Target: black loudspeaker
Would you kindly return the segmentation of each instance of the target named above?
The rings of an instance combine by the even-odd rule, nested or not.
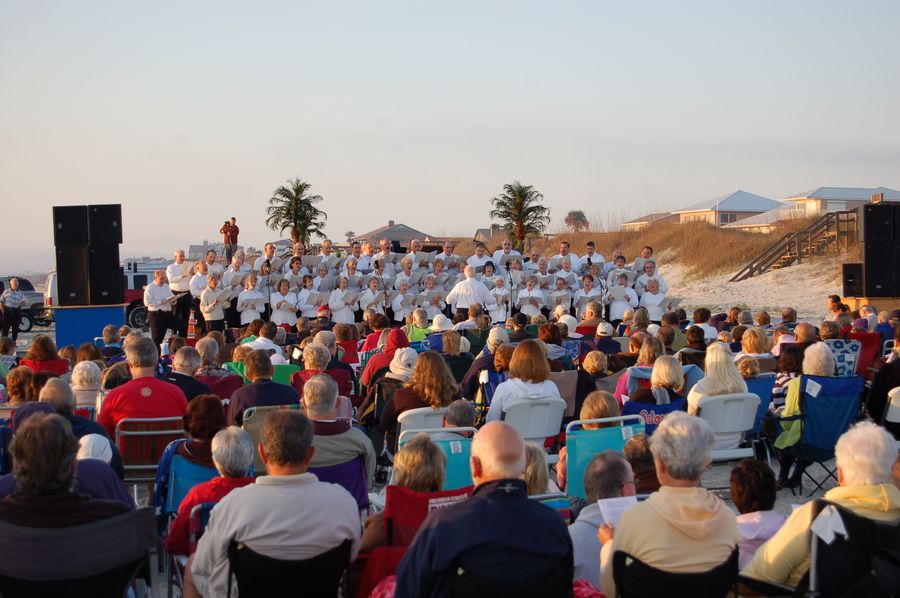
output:
[[[60,246],[56,248],[57,280],[58,301],[60,306],[76,306],[89,304],[89,297],[88,248],[84,246]]]
[[[98,245],[121,244],[123,239],[121,220],[121,204],[107,204],[103,205],[88,205],[88,220],[89,240],[91,245]]]
[[[54,245],[59,246],[76,246],[83,247],[89,245],[88,216],[88,206],[53,206]]]
[[[396,240],[391,240],[392,250],[393,253],[402,253],[402,247],[400,241]]]
[[[863,223],[862,230],[864,242],[881,242],[894,240],[895,217],[895,206],[891,204],[867,204],[862,207]]]
[[[90,305],[107,305],[123,303],[122,271],[119,261],[119,247],[117,243],[102,245],[92,244],[88,249],[88,261]]]
[[[897,295],[894,283],[895,276],[894,269],[896,244],[891,241],[866,241],[863,245],[864,283],[864,295],[868,297],[893,297]]]
[[[860,263],[844,263],[842,266],[842,278],[843,284],[842,297],[859,297],[863,296],[863,265]]]

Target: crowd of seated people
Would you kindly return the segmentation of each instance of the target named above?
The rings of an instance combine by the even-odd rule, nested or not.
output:
[[[110,517],[136,507],[122,465],[129,457],[116,439],[125,419],[181,418],[184,439],[171,443],[161,454],[155,487],[137,498],[162,510],[174,456],[206,469],[209,479],[193,486],[159,529],[171,554],[189,555],[183,595],[227,595],[229,546],[233,540],[266,557],[292,561],[315,558],[347,542],[347,557],[363,568],[367,554],[389,542],[379,500],[363,501],[342,482],[323,483],[325,471],[359,459],[363,488],[384,499],[384,482],[426,496],[441,494],[451,456],[443,446],[465,446],[471,451],[469,497],[428,515],[387,582],[397,596],[445,595],[449,585],[486,582],[510,586],[525,582],[552,588],[562,577],[570,589],[578,579],[607,595],[616,595],[611,561],[616,550],[670,573],[702,572],[725,562],[736,549],[746,576],[796,585],[810,563],[804,548],[812,513],[805,505],[787,518],[774,509],[779,490],[796,488],[810,462],[792,456],[801,428],[803,376],[835,377],[837,362],[832,342],[886,331],[893,340],[898,316],[862,309],[857,319],[838,305],[831,318],[816,323],[798,322],[795,310],[787,307],[774,325],[768,313],[734,308],[720,315],[699,307],[689,316],[681,310],[653,312],[657,299],[631,306],[619,338],[601,300],[606,280],[624,283],[633,294],[659,293],[664,284],[648,254],[639,265],[642,275],[632,282],[622,258],[605,272],[602,255],[578,265],[568,246],[554,265],[556,287],[569,273],[595,270],[600,299],[531,314],[515,308],[508,321],[492,322],[489,313],[501,294],[480,293],[492,269],[478,257],[468,267],[482,270],[466,274],[465,259],[407,260],[396,272],[407,290],[417,272],[423,292],[451,261],[463,285],[442,310],[411,309],[408,319],[390,321],[393,300],[361,311],[359,321],[334,322],[330,308],[317,305],[315,318],[302,315],[290,323],[248,319],[242,327],[211,330],[200,338],[157,338],[141,332],[107,326],[100,342],[56,350],[52,338],[37,335],[25,354],[3,360],[2,399],[8,414],[3,437],[0,520],[27,527],[68,527]],[[859,416],[876,422],[856,424],[836,445],[838,483],[824,497],[874,520],[900,521],[900,495],[892,481],[896,440],[881,425],[891,390],[900,384],[900,359],[872,362],[879,367]],[[571,500],[571,520],[528,497],[567,491],[568,464],[563,419],[544,443],[524,442],[522,432],[503,420],[513,404],[559,404],[573,412],[565,421],[612,418],[656,409],[655,429],[623,439],[621,448],[595,454],[582,473],[585,500]],[[763,397],[779,464],[777,472],[761,461],[742,461],[732,470],[731,507],[700,484],[713,450],[749,446],[749,433],[720,434],[697,415],[707,399],[747,391],[747,379],[770,374],[775,378],[772,396]],[[477,427],[479,432],[406,435],[401,445],[402,415],[413,410],[441,413],[443,427]],[[642,498],[615,523],[604,521],[596,501],[640,494]],[[192,509],[214,502],[208,524],[195,547],[189,542]],[[510,271],[537,272],[531,284],[540,289],[549,264],[517,258]],[[158,303],[154,335],[180,322]],[[577,372],[580,383],[574,397],[559,380],[566,372]],[[247,426],[248,408],[264,414],[261,425]],[[630,382],[629,368],[643,368],[650,378]],[[335,281],[334,292],[344,293],[354,274]],[[584,431],[622,425],[619,421],[583,425]],[[289,282],[279,302],[298,297]],[[225,393],[218,384],[231,378],[237,385]],[[381,251],[385,273],[395,264]],[[161,289],[150,290],[149,303],[159,300]],[[455,579],[453,571],[466,570],[471,578]],[[687,370],[700,377],[689,388]]]

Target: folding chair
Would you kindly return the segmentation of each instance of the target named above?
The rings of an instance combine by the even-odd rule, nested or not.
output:
[[[838,377],[847,377],[855,375],[860,358],[862,345],[860,341],[856,340],[832,339],[828,339],[824,341],[831,349],[835,357]]]
[[[296,372],[301,370],[300,366],[289,364],[278,364],[273,366],[274,372],[272,379],[274,382],[289,385],[291,380],[291,376]]]
[[[212,502],[195,505],[191,510],[189,518],[189,535],[188,554],[184,555],[167,553],[168,557],[167,563],[169,568],[169,573],[167,577],[167,598],[173,598],[175,586],[183,590],[184,584],[184,569],[187,565],[189,557],[196,551],[198,541],[208,523],[211,510],[217,503]]]
[[[562,558],[547,571],[536,574],[528,572],[531,576],[512,583],[500,583],[483,578],[460,566],[449,566],[446,577],[447,596],[452,598],[476,596],[489,596],[493,598],[543,598],[549,596],[572,596],[572,586],[573,556],[570,551],[566,557]]]
[[[240,375],[236,374],[224,377],[208,376],[199,376],[195,378],[209,386],[212,393],[220,397],[223,401],[230,398],[233,392],[245,385],[245,379]]]
[[[155,482],[159,462],[165,449],[171,441],[185,437],[182,417],[166,417],[164,418],[124,418],[117,423],[115,431],[115,442],[121,456],[125,476],[123,482],[132,485],[136,503],[138,485],[144,483],[149,484]]]
[[[490,406],[493,395],[497,387],[500,383],[504,382],[507,378],[505,374],[493,371],[483,370],[479,374],[479,385],[474,402],[476,410],[475,426],[480,426],[484,421]]]
[[[861,347],[859,360],[856,371],[858,375],[862,376],[866,379],[871,379],[873,374],[872,369],[877,358],[882,348],[882,341],[880,333],[856,332],[850,332],[848,336],[848,340],[855,340],[861,342]]]
[[[14,414],[18,407],[9,405],[2,405],[0,408],[0,424],[6,425],[10,427],[12,426]]]
[[[751,432],[756,424],[761,402],[757,395],[748,392],[721,395],[703,398],[697,412],[697,416],[709,423],[714,434],[742,434]],[[711,452],[713,461],[731,460],[754,456],[753,447],[738,448],[715,449]]]
[[[696,349],[685,347],[678,351],[675,355],[676,358],[682,366],[693,365],[703,370],[705,365],[705,360],[706,352]]]
[[[557,511],[565,521],[567,525],[571,523],[572,509],[571,503],[565,493],[559,492],[555,493],[549,493],[529,496],[530,499],[549,507]]]
[[[622,452],[626,441],[634,435],[645,433],[644,421],[639,414],[607,418],[573,421],[566,426],[567,468],[567,494],[573,497],[586,498],[583,483],[584,473],[590,460],[597,454],[606,450]],[[582,428],[586,424],[615,424],[621,424],[610,427],[589,430]]]
[[[692,364],[682,364],[685,380],[685,384],[682,393],[686,397],[695,384],[705,377],[705,373],[702,367]]]
[[[659,405],[651,403],[641,403],[632,401],[628,401],[622,406],[621,415],[637,415],[641,417],[644,422],[646,436],[651,436],[664,417],[675,411],[686,411],[687,402],[686,398],[682,397],[665,405]]]
[[[630,337],[624,336],[619,336],[612,339],[619,343],[620,347],[620,352],[628,352],[630,347],[630,341],[631,343]]]
[[[378,348],[362,352],[359,353],[359,368],[363,372],[369,360],[372,356],[381,352]]]
[[[801,427],[801,437],[798,443],[784,450],[798,459],[818,463],[828,475],[819,482],[810,473],[808,467],[803,473],[815,484],[815,488],[808,494],[809,498],[818,490],[824,490],[823,485],[830,477],[837,482],[836,471],[824,463],[834,458],[834,450],[837,440],[849,427],[859,412],[860,398],[864,385],[863,377],[857,376],[845,378],[810,376],[801,376],[800,415],[784,418],[779,421],[799,420]]]
[[[216,469],[202,466],[191,462],[176,454],[172,458],[169,470],[166,497],[164,508],[164,515],[171,516],[177,514],[178,508],[185,497],[193,487],[217,477],[219,473]]]
[[[471,346],[470,351],[473,355],[479,355],[486,344],[490,329],[466,329],[464,332],[464,337],[469,341]]]
[[[550,380],[556,385],[560,395],[566,403],[566,407],[564,413],[564,417],[569,418],[575,417],[577,414],[575,413],[577,402],[578,374],[577,370],[569,370],[571,371],[551,372],[550,376]]]
[[[296,410],[300,409],[300,404],[287,404],[274,406],[250,407],[244,410],[243,414],[242,429],[248,432],[255,448],[261,441],[261,432],[263,424],[268,413],[281,409]],[[253,463],[254,471],[258,475],[263,475],[265,471],[265,465],[257,450],[254,450],[254,459]]]
[[[591,340],[595,336],[597,328],[596,326],[576,326],[575,332],[582,335],[582,340]]]
[[[445,507],[468,498],[474,490],[472,486],[451,490],[427,493],[417,492],[401,486],[389,485],[386,489],[386,500],[383,514],[388,546],[401,547],[409,546],[429,512]]]
[[[112,517],[85,524],[62,528],[31,528],[0,522],[0,591],[5,598],[69,596],[122,596],[139,571],[148,566],[151,549],[157,544],[154,512],[149,508],[141,508]]]
[[[671,573],[651,566],[631,555],[622,551],[614,551],[613,556],[613,574],[618,595],[629,598],[647,598],[666,595],[679,596],[690,596],[694,598],[720,598],[730,594],[737,595],[736,586],[738,575],[738,550],[736,546],[730,556],[722,563],[704,572],[692,573]]]
[[[368,483],[364,456],[360,455],[344,463],[327,466],[308,467],[308,471],[314,474],[321,481],[340,485],[350,493],[356,501],[360,510],[367,509],[369,505],[368,488]]]
[[[894,348],[894,340],[888,340],[883,342],[882,349],[882,357],[888,357]]]
[[[447,409],[446,407],[439,409],[434,409],[430,407],[425,407],[405,411],[399,415],[398,420],[397,437],[399,438],[405,430],[419,430],[441,428],[443,423],[443,417]]]
[[[96,407],[90,406],[84,406],[80,407],[76,407],[73,411],[73,415],[94,421],[96,420]]]
[[[566,401],[555,399],[524,399],[510,403],[501,415],[501,419],[517,431],[525,442],[533,442],[543,446],[547,438],[559,436],[563,415],[566,408]],[[550,453],[547,457],[548,464],[556,463],[559,459],[558,455]]]
[[[434,443],[438,445],[445,454],[446,460],[445,477],[442,490],[453,490],[473,485],[470,466],[471,445],[476,429],[471,427],[453,427],[449,428],[425,429],[404,431],[399,437],[398,445],[401,449],[415,434],[424,433],[429,435]],[[446,435],[456,435],[458,438],[445,438]],[[462,436],[463,433],[470,433],[469,437]]]

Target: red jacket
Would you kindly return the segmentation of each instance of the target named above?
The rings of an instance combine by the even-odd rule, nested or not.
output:
[[[245,486],[256,481],[251,477],[230,478],[226,477],[217,477],[192,488],[185,497],[179,506],[176,518],[171,522],[166,540],[166,549],[173,554],[185,555],[189,553],[189,528],[190,512],[195,506],[206,503],[214,503],[218,502],[234,489]]]
[[[233,225],[229,223],[225,223],[220,230],[220,233],[224,235],[224,244],[237,244],[238,240],[239,231],[239,227],[237,225]]]
[[[394,328],[389,332],[386,344],[382,353],[375,354],[369,360],[361,378],[362,385],[368,386],[374,374],[380,370],[389,366],[397,349],[402,348],[409,347],[409,341],[405,333],[399,328]]]

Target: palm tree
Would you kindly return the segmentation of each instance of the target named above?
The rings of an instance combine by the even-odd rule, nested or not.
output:
[[[568,212],[564,220],[565,225],[572,229],[572,231],[576,233],[589,228],[589,223],[583,211],[581,210],[573,210]]]
[[[503,228],[518,250],[522,251],[527,235],[541,235],[550,222],[549,209],[542,205],[543,195],[531,186],[523,185],[518,180],[503,186],[503,194],[494,197],[491,201],[494,208],[490,212],[489,217],[501,220]]]
[[[324,237],[323,229],[327,214],[314,206],[323,200],[322,196],[308,194],[311,184],[297,178],[287,180],[287,185],[277,188],[269,200],[269,205],[266,210],[268,215],[266,225],[282,234],[286,229],[290,229],[292,242],[307,244],[313,236]]]

